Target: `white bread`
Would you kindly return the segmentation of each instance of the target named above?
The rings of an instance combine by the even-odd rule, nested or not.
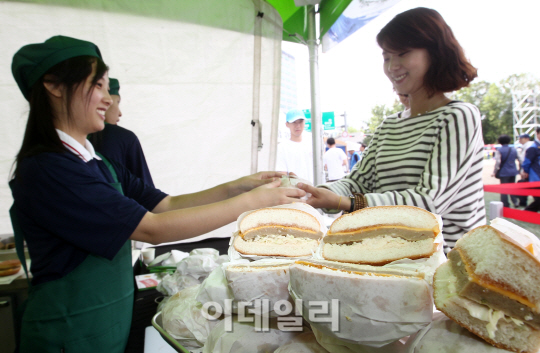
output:
[[[305,237],[318,240],[323,236],[320,230],[320,225],[317,219],[308,213],[297,209],[279,208],[263,208],[250,213],[243,218],[239,225],[239,234],[245,240],[252,239],[258,235],[265,236],[269,234],[280,235],[284,235],[289,234],[298,237]]]
[[[328,260],[353,263],[381,265],[404,258],[417,259],[431,256],[439,246],[433,242],[441,231],[438,219],[435,215],[421,208],[410,206],[378,206],[367,208],[348,214],[343,215],[333,222],[327,235],[324,239],[323,252],[323,257]]]
[[[319,241],[317,240],[306,238],[298,238],[290,236],[270,237],[260,237],[256,238],[251,241],[247,241],[238,235],[234,240],[233,247],[240,253],[248,255],[271,256],[294,257],[299,257],[310,256],[315,252],[319,245]]]
[[[528,250],[507,239],[511,234],[506,235],[490,226],[482,226],[472,230],[456,243],[456,249],[459,249],[461,255],[481,284],[485,286],[493,285],[497,287],[504,288],[510,292],[521,297],[525,301],[529,302],[531,307],[535,312],[540,313],[540,261]]]
[[[312,215],[302,210],[286,208],[263,208],[250,213],[241,219],[239,223],[239,231],[233,243],[234,248],[240,253],[247,255],[269,256],[300,257],[310,256],[315,252],[319,245],[319,241],[323,235],[319,221]]]
[[[363,265],[345,264],[326,261],[300,260],[291,265],[289,290],[293,299],[302,299],[304,317],[311,325],[325,334],[347,342],[375,347],[380,347],[416,332],[427,325],[431,320],[433,309],[433,302],[430,285],[423,279],[423,274],[413,271],[392,269]],[[339,303],[337,317],[339,324],[339,331],[333,331],[331,322],[315,322],[309,318],[309,302],[327,302],[331,308],[333,299],[337,299]]]
[[[540,349],[540,317],[538,313],[540,294],[540,262],[525,248],[510,240],[513,234],[504,234],[490,226],[482,226],[472,230],[456,243],[456,247],[449,254],[449,261],[438,268],[434,278],[434,295],[436,307],[457,323],[496,347],[518,352],[535,353]]]
[[[350,244],[337,244],[325,243],[323,246],[323,257],[328,260],[353,263],[376,265],[383,265],[402,258],[417,259],[431,256],[437,250],[437,246],[432,239],[427,239],[411,242],[398,238],[388,236],[368,239]]]

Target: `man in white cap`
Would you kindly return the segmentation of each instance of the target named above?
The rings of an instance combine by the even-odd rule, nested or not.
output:
[[[303,133],[305,125],[305,114],[300,110],[290,110],[286,116],[286,125],[289,129],[291,134],[290,140],[282,141],[278,146],[276,167],[276,171],[294,172],[298,177],[306,180],[313,184],[313,159],[312,146],[303,139]]]

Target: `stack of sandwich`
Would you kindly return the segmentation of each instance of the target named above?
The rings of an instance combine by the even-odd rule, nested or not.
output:
[[[322,260],[309,259],[296,261],[290,268],[290,292],[294,299],[302,299],[305,313],[309,308],[309,303],[314,301],[327,302],[330,309],[333,298],[339,301],[338,313],[330,313],[329,317],[336,316],[339,321],[339,332],[333,329],[330,322],[312,321],[307,314],[303,316],[314,328],[323,334],[340,340],[346,345],[356,344],[374,347],[381,347],[418,331],[430,323],[433,311],[433,301],[431,291],[431,276],[444,257],[442,253],[440,217],[422,209],[410,206],[382,206],[368,208],[341,216],[333,222],[319,249]],[[430,259],[438,251],[441,255],[437,261]],[[401,261],[406,264],[394,264]]]
[[[457,242],[456,246],[448,255],[449,260],[437,269],[434,279],[434,296],[436,307],[460,325],[495,346],[515,352],[536,353],[540,348],[540,266],[538,237],[508,222],[497,219],[488,226],[482,226],[472,230]]]
[[[440,217],[420,208],[409,206],[390,206],[372,207],[338,217],[331,226],[327,234],[315,210],[305,205],[261,209],[244,214],[238,220],[238,230],[231,239],[229,254],[240,255],[244,259],[224,264],[221,275],[224,285],[234,300],[248,302],[267,298],[271,305],[281,300],[303,306],[295,308],[310,325],[319,344],[330,352],[441,352],[447,349],[457,353],[464,353],[468,350],[459,341],[462,336],[476,352],[496,352],[498,347],[515,352],[536,353],[540,348],[540,241],[532,234],[508,222],[497,220],[490,225],[476,228],[463,237],[449,254],[447,262],[442,251],[442,221]],[[434,303],[448,318],[440,317],[432,325]],[[410,335],[406,348],[399,340]],[[460,330],[449,318],[468,330]],[[327,303],[326,312],[322,313],[321,303]]]

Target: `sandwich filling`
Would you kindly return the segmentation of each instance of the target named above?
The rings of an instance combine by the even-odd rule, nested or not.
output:
[[[490,307],[487,303],[483,304],[474,301],[460,295],[457,285],[459,280],[452,268],[451,260],[437,268],[437,273],[435,277],[435,286],[437,291],[436,300],[437,308],[444,312],[443,308],[439,307],[441,303],[448,301],[466,310],[470,316],[484,322],[489,338],[494,339],[498,323],[501,320],[514,323],[518,326],[522,326],[524,321],[509,315],[506,312]],[[528,317],[529,321],[533,317]],[[440,295],[444,293],[442,297]]]
[[[450,262],[456,281],[455,285],[457,294],[462,297],[479,304],[484,304],[489,303],[492,310],[504,310],[508,315],[521,321],[525,321],[535,328],[540,329],[540,315],[536,311],[536,306],[525,297],[485,281],[476,275],[469,264],[465,261],[459,248],[456,248],[448,254]]]
[[[288,236],[302,238],[316,239],[316,240],[320,239],[323,235],[321,231],[315,231],[308,229],[304,229],[296,227],[291,227],[275,225],[276,226],[263,226],[250,229],[244,232],[241,232],[240,235],[243,239],[247,241],[259,237],[269,237]]]
[[[311,238],[301,237],[297,237],[293,235],[289,234],[279,235],[281,234],[270,234],[266,235],[257,235],[254,237],[248,239],[244,238],[244,241],[248,242],[280,245],[289,244],[293,245],[310,244],[316,242],[318,245],[318,241]]]
[[[345,231],[336,233],[329,232],[325,239],[325,243],[342,244],[350,244],[368,239],[372,239],[384,237],[390,237],[407,241],[416,241],[428,239],[434,239],[438,233],[438,229],[413,228],[405,226],[395,225],[385,225],[383,226],[363,227],[358,229]]]

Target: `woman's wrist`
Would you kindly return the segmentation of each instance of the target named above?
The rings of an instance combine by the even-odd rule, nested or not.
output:
[[[348,196],[344,196],[340,195],[338,199],[336,209],[339,210],[343,211],[347,211],[350,209],[351,205],[351,200]]]

